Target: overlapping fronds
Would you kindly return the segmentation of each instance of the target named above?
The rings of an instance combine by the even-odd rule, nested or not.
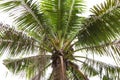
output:
[[[92,65],[89,65],[85,63],[81,66],[83,67],[81,68],[84,73],[85,74],[89,76],[89,77],[98,75],[100,73],[98,71],[94,69]]]
[[[81,23],[83,19],[83,18],[78,16],[78,14],[81,14],[83,10],[83,4],[82,0],[74,0],[68,1],[70,0],[65,1],[59,0],[60,1],[54,0],[46,0],[42,1],[36,0],[37,1],[31,0],[11,0],[9,1],[2,1],[4,2],[0,4],[0,7],[2,10],[9,11],[11,15],[15,21],[15,25],[19,30],[23,30],[23,31],[31,33],[34,32],[36,33],[37,31],[37,34],[46,35],[46,38],[50,38],[49,41],[50,39],[55,48],[55,45],[58,45],[58,40],[61,47],[61,45],[63,46],[66,41],[68,44],[68,38],[70,44],[75,37],[77,32],[78,32],[78,28],[80,28]],[[8,8],[10,9],[5,9]],[[53,41],[54,40],[56,41]]]
[[[82,0],[8,0],[6,1],[1,1],[0,5],[0,9],[1,9],[6,12],[10,13],[10,15],[14,20],[15,23],[13,25],[16,27],[7,27],[0,24],[0,50],[3,54],[5,51],[9,53],[9,55],[15,56],[20,54],[20,53],[24,54],[31,53],[34,51],[38,52],[39,55],[37,56],[28,57],[19,59],[10,59],[4,60],[4,63],[8,68],[9,69],[15,73],[22,72],[20,71],[25,71],[28,77],[33,79],[34,80],[40,79],[44,73],[43,73],[49,65],[46,65],[50,62],[50,57],[49,55],[45,55],[46,53],[51,52],[54,59],[51,59],[53,62],[57,62],[53,65],[57,65],[58,68],[54,67],[52,72],[49,78],[49,80],[53,80],[57,78],[54,77],[63,77],[65,72],[67,78],[65,79],[82,80],[88,80],[88,77],[98,75],[104,80],[118,80],[120,75],[120,67],[118,66],[111,65],[85,57],[85,61],[79,60],[82,64],[82,67],[80,71],[78,66],[72,61],[77,60],[74,55],[75,52],[84,50],[85,51],[91,54],[97,54],[109,56],[112,56],[116,62],[119,62],[120,58],[120,40],[119,42],[120,36],[120,18],[119,20],[120,14],[120,0],[107,0],[99,5],[94,6],[91,10],[93,14],[87,18],[80,17],[80,15],[83,11],[84,6]],[[62,75],[55,76],[54,73],[59,73],[61,72],[59,71],[63,71]],[[60,60],[56,60],[59,56],[61,56],[60,57],[63,62],[60,64],[59,63]],[[43,51],[45,54],[41,55]],[[56,72],[55,72],[55,68],[57,69]],[[65,66],[61,65],[63,63]],[[63,57],[64,60],[62,60]],[[61,69],[63,70],[58,70]]]
[[[108,76],[104,75],[102,79],[103,80],[113,80],[113,78],[109,78]],[[120,78],[116,79],[118,78],[114,79],[114,80],[118,80]]]
[[[44,21],[42,17],[42,13],[40,12],[39,5],[37,0],[36,1],[32,0],[7,0],[9,1],[4,1],[0,4],[0,8],[5,11],[9,11],[11,17],[12,15],[14,20],[15,20],[15,24],[20,30],[29,31],[33,30],[41,32],[40,31],[44,28],[43,25]]]
[[[120,7],[120,1],[118,0],[107,0],[107,1],[98,6],[98,5],[93,7],[92,11],[94,14],[88,18],[83,26],[83,29],[79,31],[79,33],[78,37],[81,45],[84,46],[88,46],[88,45],[90,46],[99,45],[103,43],[109,42],[118,38],[120,33],[120,26],[119,28],[120,24],[119,19],[120,15],[118,14],[120,14],[120,10],[119,5]]]
[[[96,46],[91,46],[78,49],[75,50],[77,51],[81,50],[85,51],[83,50],[88,51],[89,54],[91,52],[93,54],[102,55],[109,56],[117,60],[118,59],[119,61],[120,56],[119,58],[120,54],[120,40],[118,39],[119,40],[115,40],[111,42],[103,44]],[[119,62],[118,60],[117,62]],[[90,52],[89,53],[89,51],[90,51]]]
[[[4,65],[6,65],[6,67],[14,73],[17,73],[22,72],[24,74],[25,72],[26,76],[26,77],[31,78],[33,77],[33,80],[35,80],[35,78],[36,78],[40,79],[42,76],[44,72],[48,66],[50,61],[50,55],[36,55],[38,56],[24,57],[26,58],[14,59],[8,59],[4,60]]]
[[[12,28],[11,29],[9,25],[6,25],[0,24],[0,50],[2,53],[1,54],[5,53],[3,52],[8,52],[9,54],[7,55],[10,55],[15,56],[21,54],[19,53],[24,54],[30,53],[34,51],[36,51],[34,50],[39,48],[39,46],[37,46],[38,42],[34,39],[33,38],[28,36],[28,35],[23,32],[18,31]]]
[[[103,80],[104,80],[105,76],[107,77],[105,78],[109,78],[107,80],[111,79],[114,80],[119,80],[120,72],[120,67],[118,66],[113,65],[105,63],[100,61],[94,60],[90,58],[85,57],[87,58],[86,59],[84,63],[82,65],[82,69],[81,67],[82,71],[84,71],[85,74],[89,74],[89,76],[92,76],[94,73],[95,75],[99,74],[102,79],[103,77]]]
[[[110,12],[114,9],[119,8],[120,2],[120,0],[106,0],[106,1],[100,4],[101,5],[97,4],[98,5],[94,6],[93,7],[90,11],[97,16],[98,16],[109,13]]]
[[[44,16],[47,20],[47,22],[50,28],[54,32],[58,39],[60,39],[64,37],[66,37],[64,38],[68,37],[68,34],[72,34],[72,30],[74,33],[76,29],[80,28],[81,22],[82,19],[76,15],[82,13],[83,9],[82,11],[83,7],[82,0],[65,0],[67,1],[61,0],[43,0],[45,1],[41,1],[41,7],[42,11],[44,14]],[[71,38],[70,35],[69,38]]]
[[[75,64],[76,63],[70,62],[68,64],[69,67],[68,67],[68,70],[70,70],[70,72],[68,75],[72,74],[72,77],[69,77],[70,80],[71,78],[75,80],[88,80],[87,76],[85,74],[83,74],[84,73],[80,71],[78,65]],[[72,78],[73,77],[73,78]]]

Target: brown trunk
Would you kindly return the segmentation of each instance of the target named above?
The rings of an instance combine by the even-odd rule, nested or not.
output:
[[[67,80],[65,75],[66,69],[65,63],[63,58],[64,57],[60,55],[53,61],[53,65],[54,75],[54,79],[52,80]]]

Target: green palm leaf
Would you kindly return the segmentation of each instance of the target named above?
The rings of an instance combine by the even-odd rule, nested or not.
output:
[[[39,80],[42,76],[44,71],[46,70],[45,67],[47,68],[47,66],[50,61],[49,62],[50,58],[50,55],[36,55],[38,56],[24,57],[26,58],[14,59],[8,59],[4,60],[4,65],[10,70],[14,73],[16,73],[25,72],[27,77],[29,78],[33,78],[31,77],[35,76],[33,79],[37,78],[35,77],[40,77],[38,78]],[[42,64],[39,64],[40,63]]]
[[[117,40],[115,40],[111,42],[99,45],[95,46],[84,47],[82,48],[78,47],[81,49],[76,49],[76,51],[75,52],[80,50],[83,51],[87,51],[89,53],[94,55],[95,54],[102,56],[102,55],[111,57],[112,58],[118,63],[119,63],[120,50],[119,52],[120,46],[119,39]]]
[[[44,17],[47,18],[47,23],[52,31],[57,37],[59,39],[62,41],[61,39],[63,38],[66,39],[71,38],[71,36],[75,36],[75,33],[73,33],[79,29],[77,28],[80,28],[82,18],[81,18],[76,15],[82,13],[82,6],[83,8],[82,0],[68,0],[64,1],[60,0],[59,1],[55,0],[43,0],[45,1],[41,1],[41,7],[43,14],[44,12]],[[64,6],[65,5],[67,6]],[[71,35],[68,35],[69,34]]]
[[[9,25],[5,25],[1,24],[0,29],[0,50],[3,52],[7,52],[8,50],[9,55],[15,56],[20,54],[20,53],[24,54],[23,51],[27,53],[29,52],[29,54],[31,50],[33,53],[35,49],[39,48],[39,46],[37,46],[38,42],[34,39],[26,34],[26,33],[19,31],[16,30],[12,28],[11,29]]]
[[[98,74],[98,72],[101,77],[105,75],[107,75],[105,76],[109,78],[107,80],[111,78],[114,80],[119,79],[120,74],[119,76],[120,72],[120,67],[113,65],[109,64],[99,61],[88,58],[86,58],[85,62],[82,64],[82,68],[81,68],[85,73],[86,74],[90,74],[90,75],[94,73],[92,73],[93,71]],[[104,76],[103,79],[104,80]],[[92,72],[91,73],[91,71],[92,71]]]
[[[15,24],[18,26],[20,30],[28,31],[33,30],[38,30],[36,31],[43,29],[41,28],[45,28],[42,26],[41,19],[43,23],[42,15],[38,9],[39,5],[37,5],[38,1],[33,2],[33,0],[29,1],[30,0],[9,0],[11,1],[4,2],[0,4],[1,5],[1,9],[5,10],[3,11],[9,11],[11,15],[11,17],[12,15],[15,21]],[[16,14],[16,10],[17,12],[20,14]],[[18,9],[19,8],[21,9]]]
[[[21,59],[10,59],[4,60],[4,64],[11,70],[15,73],[22,72],[20,71],[25,71],[28,77],[33,80],[42,79],[43,76],[45,76],[45,71],[47,67],[52,66],[53,70],[51,74],[48,79],[50,80],[63,79],[84,80],[88,80],[88,77],[98,75],[104,80],[115,79],[119,79],[119,66],[110,65],[108,64],[79,55],[80,59],[77,60],[77,58],[74,54],[79,51],[84,51],[88,54],[106,56],[111,56],[119,65],[120,56],[119,52],[120,47],[119,43],[120,27],[119,28],[120,22],[119,18],[120,16],[120,0],[107,0],[99,5],[94,6],[91,10],[93,14],[87,18],[81,16],[81,14],[84,10],[84,5],[82,0],[10,0],[6,1],[2,0],[0,4],[0,9],[10,14],[10,15],[14,20],[13,28],[6,25],[0,24],[0,48],[1,54],[8,52],[10,56],[16,57],[14,56],[22,55]],[[81,70],[79,70],[79,66],[74,63],[73,62],[77,61],[82,62]],[[23,55],[32,56],[28,53],[32,53],[38,56],[27,57],[23,58]],[[83,57],[86,60],[82,60]],[[52,63],[49,63],[51,59]]]
[[[93,76],[98,75],[99,72],[95,69],[94,69],[92,65],[88,65],[88,63],[84,63],[81,68],[81,69],[84,73],[85,75],[86,73],[89,77]]]
[[[70,62],[68,64],[69,68],[73,75],[72,77],[76,80],[80,80],[78,79],[83,80],[88,80],[87,76],[83,74],[84,73],[80,71],[78,67],[78,65],[74,64],[76,63]]]
[[[93,7],[92,11],[94,14],[88,18],[83,26],[83,29],[79,31],[79,33],[78,37],[81,45],[84,46],[88,46],[88,45],[90,46],[99,45],[103,43],[109,42],[118,38],[119,38],[120,31],[119,24],[120,26],[119,21],[119,15],[120,17],[119,12],[120,14],[119,8],[120,10],[119,5],[120,4],[119,0],[107,0],[107,1],[98,6],[98,5]]]

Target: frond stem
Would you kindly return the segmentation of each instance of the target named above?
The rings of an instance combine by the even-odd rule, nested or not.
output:
[[[83,28],[80,32],[79,30],[80,34],[86,30],[87,30],[87,29],[89,26],[90,25],[102,17],[106,14],[110,13],[111,12],[117,8],[120,7],[120,3],[119,2],[114,6],[112,7],[107,10],[106,11],[104,14],[96,16],[92,16],[91,18],[93,19],[88,22],[87,23],[87,20],[85,24],[83,24]]]
[[[37,17],[27,4],[22,0],[22,6],[32,15],[42,30],[42,28],[43,28],[41,23]]]
[[[75,52],[86,49],[90,49],[101,48],[109,46],[116,45],[120,42],[116,40],[113,41],[105,44],[104,44],[97,46],[86,47],[78,49],[73,52]],[[117,42],[116,43],[116,41],[117,41]]]

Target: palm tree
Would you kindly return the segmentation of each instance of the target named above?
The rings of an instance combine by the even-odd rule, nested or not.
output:
[[[7,53],[10,58],[4,60],[4,65],[11,71],[16,74],[18,73],[22,73],[26,74],[27,79],[38,80],[43,79],[41,80],[88,80],[92,76],[98,75],[103,80],[119,80],[120,72],[120,67],[116,65],[112,65],[96,60],[95,55],[100,56],[104,56],[113,58],[119,65],[120,55],[120,47],[119,43],[120,43],[119,39],[120,31],[120,0],[106,0],[105,2],[95,6],[91,9],[92,15],[88,17],[84,17],[81,15],[84,11],[85,7],[83,0],[1,0],[0,5],[0,9],[10,14],[14,21],[12,26],[7,25],[0,23],[0,47],[1,55]],[[42,78],[48,73],[50,66],[52,69],[51,74],[46,79]],[[89,57],[89,55],[93,55],[93,58]]]

